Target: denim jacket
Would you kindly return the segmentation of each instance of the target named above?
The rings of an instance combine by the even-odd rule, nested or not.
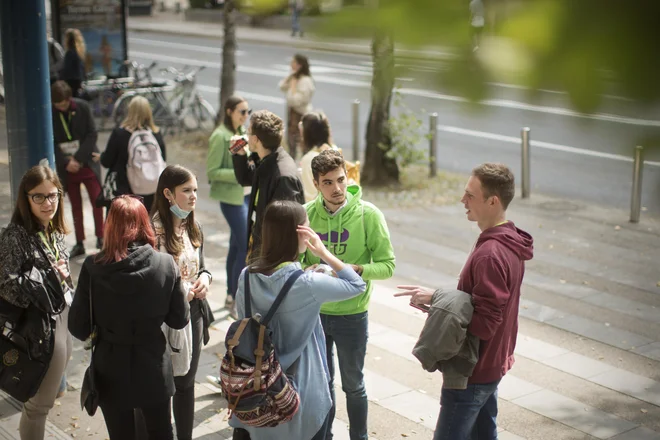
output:
[[[344,269],[338,273],[336,278],[323,274],[308,271],[297,280],[275,314],[269,325],[273,332],[273,343],[277,351],[282,368],[285,372],[298,359],[300,359],[294,378],[294,383],[300,395],[301,404],[298,412],[291,421],[272,428],[257,428],[243,426],[239,421],[232,417],[229,422],[230,426],[246,429],[249,433],[252,440],[277,440],[286,439],[309,440],[319,431],[331,407],[331,399],[328,385],[329,375],[326,357],[325,337],[320,320],[320,306],[326,302],[335,302],[353,297],[364,291],[366,284],[347,264]],[[278,270],[270,276],[254,273],[250,274],[250,283],[252,312],[265,315],[273,303],[281,288],[292,273],[301,269],[300,263],[293,263]],[[244,275],[246,268],[240,276],[236,300],[239,320],[245,317]]]

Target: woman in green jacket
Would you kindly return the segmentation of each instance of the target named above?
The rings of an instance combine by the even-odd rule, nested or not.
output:
[[[242,97],[233,96],[228,98],[223,108],[224,114],[222,124],[217,127],[209,139],[209,150],[207,160],[207,176],[211,185],[210,198],[220,201],[220,209],[230,227],[230,234],[229,249],[226,266],[227,276],[227,296],[225,307],[230,309],[233,317],[235,313],[234,297],[237,289],[238,279],[241,272],[245,265],[247,249],[247,219],[250,188],[244,188],[238,183],[234,174],[232,155],[229,149],[232,137],[236,135],[244,135],[246,131],[244,125],[251,112],[246,101]]]

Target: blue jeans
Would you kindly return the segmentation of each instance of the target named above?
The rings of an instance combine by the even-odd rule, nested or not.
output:
[[[347,409],[349,420],[349,434],[351,440],[368,440],[367,426],[368,404],[363,372],[368,338],[368,313],[364,312],[359,314],[338,316],[321,314],[321,321],[326,337],[327,360],[330,376],[329,386],[333,405],[329,415],[329,422],[327,439],[332,439],[332,424],[334,420],[336,407],[335,401],[334,382],[335,372],[333,348],[336,344],[339,368],[342,382],[342,388],[346,395]]]
[[[302,10],[303,9],[300,9],[296,6],[294,6],[291,11],[292,15],[291,14],[292,24],[292,34],[294,37],[296,33],[302,33],[302,30],[300,24],[300,17]]]
[[[497,440],[497,430],[496,419],[498,411],[497,404],[497,390],[500,380],[486,384],[469,384],[465,390],[442,389],[441,396],[441,408],[433,440]]]
[[[245,196],[243,205],[232,205],[220,202],[220,209],[230,227],[230,232],[229,249],[226,262],[227,282],[227,294],[233,298],[235,296],[238,284],[238,280],[241,272],[245,266],[247,254],[248,239],[247,238],[248,222],[247,218],[248,214],[249,196]]]

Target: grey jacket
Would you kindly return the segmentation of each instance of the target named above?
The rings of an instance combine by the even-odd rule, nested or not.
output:
[[[433,295],[432,302],[427,319],[418,341],[413,350],[413,355],[421,362],[424,369],[430,372],[437,370],[441,371],[443,375],[443,388],[450,389],[465,389],[479,357],[479,338],[466,332],[473,315],[473,307],[470,294],[457,290],[445,290],[439,289]]]

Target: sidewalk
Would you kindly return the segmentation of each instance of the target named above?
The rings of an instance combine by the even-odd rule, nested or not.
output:
[[[660,218],[644,215],[640,224],[627,224],[627,212],[534,194],[530,200],[514,199],[508,216],[535,238],[535,258],[528,264],[524,283],[516,364],[500,387],[500,439],[505,440],[566,440],[573,439],[660,440],[660,277],[657,270],[660,259]],[[424,372],[410,353],[425,317],[391,295],[397,284],[418,283],[433,286],[455,285],[456,278],[478,233],[474,225],[466,221],[461,204],[425,207],[402,208],[378,202],[387,219],[397,257],[395,278],[376,283],[369,312],[370,336],[365,372],[369,397],[369,434],[377,440],[429,439],[437,417],[439,392],[442,385],[441,376]],[[205,257],[214,278],[210,300],[216,317],[210,341],[202,353],[196,388],[195,439],[211,440],[231,438],[226,419],[225,403],[213,387],[204,383],[204,375],[217,373],[224,346],[224,336],[230,322],[223,308],[228,229],[216,203],[208,198],[209,187],[205,176],[205,150],[179,147],[168,137],[168,163],[181,163],[200,176],[197,218],[205,227]],[[74,354],[66,373],[73,390],[57,402],[49,417],[50,438],[71,438],[108,439],[101,412],[91,419],[79,409],[79,388],[89,359],[80,342],[74,342]],[[17,438],[16,428],[19,416],[16,403],[0,395],[0,438]],[[0,225],[7,224],[10,214],[7,165],[0,164]],[[335,439],[347,440],[345,403],[338,383],[338,407]],[[94,247],[92,216],[84,200],[88,251]],[[77,276],[83,256],[72,261],[72,272]],[[63,209],[72,225],[68,199]],[[99,147],[105,145],[106,134],[100,134]],[[364,198],[369,201],[371,192],[366,188]],[[73,245],[73,236],[67,237],[69,247]]]
[[[307,33],[304,38],[292,37],[290,31],[284,30],[249,27],[236,27],[236,35],[238,42],[272,45],[311,50],[317,50],[364,55],[371,55],[371,42],[363,40],[339,39],[327,40]],[[213,23],[186,21],[184,15],[171,12],[154,12],[152,16],[127,18],[127,30],[134,32],[149,32],[193,37],[216,38],[221,42],[224,34],[222,23]],[[394,50],[397,56],[401,57],[431,60],[446,60],[452,57],[451,51],[444,49],[431,48],[420,50],[412,50],[398,47]]]

